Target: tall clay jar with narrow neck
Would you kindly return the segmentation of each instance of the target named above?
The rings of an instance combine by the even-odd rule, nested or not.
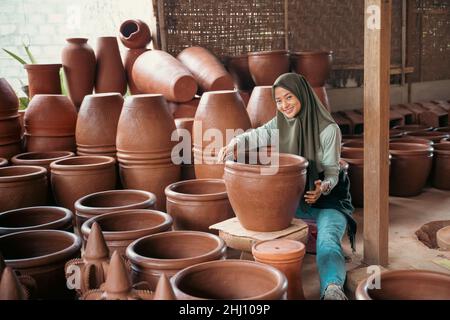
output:
[[[102,93],[117,92],[123,95],[127,92],[127,86],[125,70],[123,66],[118,44],[116,37],[99,37],[97,40],[97,47],[96,52],[97,62],[95,86],[95,93]]]

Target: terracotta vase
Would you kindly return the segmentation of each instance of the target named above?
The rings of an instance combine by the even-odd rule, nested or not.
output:
[[[407,197],[419,195],[425,186],[432,167],[433,157],[433,147],[421,144],[403,143],[391,143],[389,147],[389,151],[392,156],[391,165],[390,184],[389,193],[393,196]]]
[[[8,167],[0,168],[0,212],[21,208],[46,205],[47,199],[47,174],[45,169],[41,167],[31,166],[15,166],[13,167]]]
[[[209,228],[210,226],[220,222],[234,217],[234,213],[229,202],[224,181],[219,179],[200,179],[178,182],[168,186],[165,191],[167,199],[167,213],[173,217],[174,221],[174,230],[190,230],[207,232],[211,232]]]
[[[381,273],[381,289],[371,288],[375,281],[374,277],[378,274],[373,275],[368,278],[361,281],[356,290],[355,296],[357,300],[450,300],[450,276],[447,274],[424,270],[392,270]]]
[[[341,158],[349,164],[348,174],[350,181],[350,191],[352,200],[352,204],[356,207],[362,208],[364,205],[364,150],[355,148],[356,149],[344,149],[343,147],[341,154]]]
[[[123,22],[120,27],[120,39],[123,45],[128,48],[133,49],[141,49],[145,48],[150,43],[152,39],[152,35],[149,27],[144,21],[137,19],[131,19]]]
[[[12,210],[0,213],[0,236],[16,232],[36,230],[59,230],[71,232],[72,228],[73,215],[71,211],[67,209],[58,207],[48,207],[42,206],[40,207],[31,207]]]
[[[75,133],[77,114],[75,107],[68,97],[61,95],[36,95],[32,100],[26,110],[24,118],[26,145],[27,152],[69,151],[75,151],[76,147],[75,140]]]
[[[117,134],[117,155],[120,167],[121,180],[124,188],[144,190],[152,192],[157,196],[157,209],[165,212],[165,197],[164,190],[166,186],[180,180],[180,166],[173,163],[171,157],[171,152],[177,141],[171,141],[172,134],[176,132],[175,123],[169,112],[165,100],[161,94],[153,95],[138,95],[127,97],[119,120]]]
[[[181,103],[171,102],[169,101],[167,102],[169,110],[172,115],[173,119],[184,118],[191,118],[195,117],[196,112],[201,98],[197,98],[197,97],[192,100],[187,102]]]
[[[448,226],[438,230],[436,234],[436,238],[438,247],[442,250],[450,251],[450,226]]]
[[[16,112],[16,115],[0,118],[0,157],[4,158],[9,159],[13,156],[21,152],[21,129],[19,116]]]
[[[447,190],[450,190],[450,143],[440,143],[434,145],[434,159],[432,175],[432,184],[435,188]]]
[[[40,94],[53,94],[60,95],[61,91],[60,70],[62,66],[61,64],[25,64],[24,67],[26,69],[28,76],[28,95],[31,100],[35,95]]]
[[[180,154],[183,158],[183,161],[181,165],[181,180],[191,180],[196,179],[195,172],[195,168],[193,162],[192,152],[193,144],[193,130],[194,118],[192,117],[190,118],[180,118],[174,119],[175,123],[180,139],[190,139],[190,146],[189,153],[185,154],[183,150],[181,150]],[[184,159],[187,159],[186,162]]]
[[[309,83],[313,87],[323,87],[330,74],[333,57],[333,51],[304,51],[302,52],[298,52],[290,53],[291,60],[292,66],[293,71],[304,76]]]
[[[286,239],[276,239],[274,240],[264,241],[254,244],[252,248],[252,253],[256,261],[274,267],[282,272],[286,276],[288,284],[287,299],[292,300],[305,300],[302,283],[301,273],[304,255],[305,255],[305,245],[302,243],[297,241]]]
[[[276,50],[272,51],[253,52],[248,53],[248,58],[249,70],[253,80],[256,86],[265,86],[272,85],[279,76],[285,73],[289,72],[289,55],[287,51],[283,50]]]
[[[450,135],[449,133],[433,131],[428,131],[430,132],[412,132],[407,134],[408,136],[421,138],[428,139],[434,142],[435,143],[439,143],[442,139],[450,137]]]
[[[223,261],[214,261],[198,264],[182,270],[175,275],[171,280],[172,285],[176,296],[178,300],[198,300],[215,299],[232,300],[236,299],[241,300],[282,300],[286,299],[288,282],[284,274],[275,268],[267,265],[251,261],[239,260],[227,260]]]
[[[186,67],[178,60],[166,52],[159,50],[152,50],[141,54],[136,60],[132,72],[132,77],[139,91],[152,94],[163,94],[167,100],[177,102],[186,102],[193,99],[198,88],[196,80]]]
[[[248,56],[247,54],[236,56],[231,56],[226,59],[226,66],[228,70],[232,76],[235,84],[238,89],[243,90],[251,90],[255,86],[254,82],[250,73],[249,67]]]
[[[234,82],[232,77],[215,55],[208,50],[202,47],[195,46],[184,49],[176,58],[183,63],[193,75],[198,84],[199,89],[199,93],[210,91],[227,90],[234,90]]]
[[[407,134],[414,132],[425,132],[430,131],[434,128],[425,125],[415,124],[409,124],[411,125],[396,126],[392,128],[394,129],[398,129],[404,131],[406,135]]]
[[[122,61],[116,37],[99,37],[97,40],[97,46],[96,53],[97,61],[95,85],[95,93],[107,93],[116,92],[124,95],[127,90],[127,86],[125,70]]]
[[[129,245],[126,251],[127,258],[130,260],[132,273],[133,282],[146,281],[153,291],[160,277],[163,272],[169,278],[179,271],[187,267],[203,262],[222,259],[225,259],[226,253],[226,246],[223,240],[217,236],[208,233],[193,231],[171,231],[152,235],[141,238]]]
[[[8,166],[8,160],[3,158],[0,158],[0,167],[4,167]]]
[[[88,40],[87,38],[66,38],[67,44],[63,49],[61,58],[67,83],[69,96],[71,100],[78,110],[83,100],[86,95],[92,94],[95,82],[96,72],[96,59],[94,51],[91,46],[87,44]]]
[[[132,75],[132,70],[135,62],[138,57],[142,54],[147,51],[149,51],[149,49],[142,48],[140,49],[130,49],[126,50],[125,55],[123,61],[123,63],[126,73],[128,85],[131,95],[140,94],[143,92],[140,92],[136,85]]]
[[[273,99],[271,86],[256,86],[253,90],[249,101],[247,105],[247,110],[253,129],[261,126],[276,116],[277,107]]]
[[[115,162],[114,158],[101,156],[83,156],[79,157],[75,157],[59,160],[51,163],[51,182],[56,203],[75,212],[74,205],[77,200],[86,195],[101,191],[111,190],[115,188],[116,182],[116,177]]]
[[[210,139],[207,135],[208,131],[214,130],[221,133],[221,137],[216,137],[215,144],[221,147],[226,145],[230,142],[234,135],[229,134],[231,130],[240,133],[251,128],[251,123],[247,113],[242,99],[237,91],[218,91],[214,92],[208,92],[203,94],[195,116],[195,122],[193,130],[193,151],[196,177],[199,179],[209,178],[218,179],[222,179],[224,167],[224,164],[217,164],[216,158],[220,149],[208,147],[211,143]]]
[[[233,209],[242,226],[249,230],[267,232],[283,230],[290,226],[304,191],[306,180],[306,174],[308,161],[302,157],[296,155],[284,154],[276,154],[272,153],[271,159],[278,160],[278,164],[274,161],[267,165],[249,164],[238,162],[226,161],[225,168],[224,178],[229,199]]]
[[[37,299],[68,299],[73,298],[73,292],[67,288],[64,272],[64,266],[67,261],[80,255],[81,242],[80,238],[74,234],[63,231],[55,230],[37,230],[35,231],[27,231],[10,234],[0,237],[0,250],[4,257],[7,266],[11,267],[20,275],[27,275],[32,277],[36,282],[37,291],[35,295]]]
[[[17,115],[19,106],[19,101],[17,96],[14,90],[6,80],[5,78],[0,78],[0,119],[12,117]]]
[[[327,93],[325,86],[321,86],[323,87],[313,87],[313,90],[319,99],[322,103],[325,108],[329,111],[331,111],[331,109]]]
[[[117,126],[124,101],[123,97],[118,93],[107,93],[103,94],[88,95],[84,99],[78,114],[75,136],[76,136],[77,150],[78,155],[101,155],[105,156],[116,157],[116,146]]]

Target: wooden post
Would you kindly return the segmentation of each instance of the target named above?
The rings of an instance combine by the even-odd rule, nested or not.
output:
[[[386,266],[388,262],[389,197],[389,118],[390,96],[390,60],[391,20],[391,0],[365,0],[365,24],[364,47],[364,262],[370,265],[374,264]]]

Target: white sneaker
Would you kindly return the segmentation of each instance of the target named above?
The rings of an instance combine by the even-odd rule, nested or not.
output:
[[[348,299],[343,291],[340,286],[333,284],[329,284],[331,285],[328,285],[324,293],[323,300],[348,300]]]

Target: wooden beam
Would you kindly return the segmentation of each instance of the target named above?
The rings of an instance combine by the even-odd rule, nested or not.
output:
[[[376,264],[386,266],[388,262],[389,197],[389,117],[390,95],[390,66],[391,14],[392,0],[365,0],[364,64],[364,194],[364,262],[371,265]]]

